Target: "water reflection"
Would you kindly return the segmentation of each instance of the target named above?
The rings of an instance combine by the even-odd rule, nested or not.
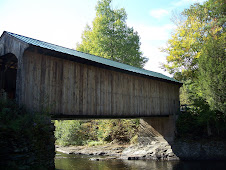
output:
[[[108,160],[96,161],[88,160],[94,156],[73,155],[69,155],[61,153],[58,153],[56,156],[55,163],[56,169],[67,170],[203,170],[211,170],[224,169],[226,165],[226,163],[222,161],[162,161],[142,160],[114,160],[116,159]]]
[[[178,163],[179,165],[179,161],[161,161],[145,160],[123,160],[123,163],[129,167],[130,167],[130,169],[138,170],[142,169],[143,170],[150,170],[148,169],[159,170],[174,169],[174,168]]]

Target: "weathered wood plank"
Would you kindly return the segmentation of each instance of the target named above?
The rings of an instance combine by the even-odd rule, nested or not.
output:
[[[101,98],[101,94],[100,85],[101,81],[100,83],[100,71],[97,69],[95,69],[96,73],[96,79],[95,77],[96,87],[96,114],[99,115],[100,113]]]
[[[90,115],[102,117],[109,116],[123,117],[124,116],[144,116],[173,114],[178,110],[179,96],[179,86],[170,83],[158,81],[136,76],[87,65],[44,55],[45,54],[40,55],[30,52],[23,58],[24,62],[23,66],[24,70],[25,77],[23,99],[27,105],[31,108],[38,103],[38,106],[43,103],[50,105],[54,102],[54,107],[53,112],[71,115]],[[44,102],[45,98],[48,98],[47,103]]]

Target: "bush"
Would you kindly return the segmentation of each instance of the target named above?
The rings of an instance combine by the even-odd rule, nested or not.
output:
[[[54,168],[54,158],[55,154],[54,149],[54,142],[53,131],[49,115],[44,112],[38,113],[33,113],[29,112],[23,107],[18,106],[16,102],[7,98],[3,96],[0,96],[0,143],[1,147],[0,154],[1,159],[0,162],[0,170],[2,164],[5,167],[12,168],[17,167],[15,169],[19,168],[27,167],[29,168],[39,166],[41,165],[46,168]]]
[[[90,146],[94,146],[106,144],[106,142],[102,141],[88,141],[87,145]]]
[[[190,108],[186,113],[182,113],[180,114],[176,123],[177,131],[177,137],[181,138],[194,139],[217,138],[222,139],[226,139],[224,134],[226,133],[226,121],[223,113],[222,113],[218,111],[211,111],[209,108],[208,104],[206,104],[202,102],[196,102],[196,105],[194,105],[190,106]]]
[[[117,142],[124,143],[129,143],[133,136],[134,136],[137,134],[137,130],[139,125],[139,120],[135,119],[111,119],[107,120],[100,120],[98,123],[98,139],[110,142],[116,140]]]
[[[102,119],[100,120],[73,120],[55,121],[55,125],[56,129],[55,134],[56,140],[56,144],[64,146],[73,145],[98,145],[102,143],[102,144],[107,142],[116,141],[120,143],[129,143],[130,141],[137,133],[139,122],[137,119]]]
[[[76,145],[83,145],[83,142],[89,138],[87,137],[84,131],[82,131],[82,126],[80,122],[80,121],[75,120],[61,121],[57,121],[56,119],[55,124],[55,130],[56,144],[63,145],[61,146]]]
[[[180,114],[178,119],[176,123],[177,131],[177,137],[188,138],[202,137],[204,128],[203,127],[202,125],[198,124],[197,123],[197,115],[192,114],[191,112],[187,112],[187,113]]]

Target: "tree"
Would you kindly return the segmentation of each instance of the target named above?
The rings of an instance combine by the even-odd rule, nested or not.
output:
[[[226,19],[225,14],[226,8],[223,0],[208,0],[201,5],[197,4],[192,5],[189,9],[184,10],[182,14],[185,18],[185,20],[177,25],[177,29],[168,42],[168,47],[162,50],[168,53],[167,62],[163,67],[175,76],[173,77],[184,82],[184,86],[182,89],[182,100],[194,106],[190,108],[190,113],[195,116],[196,123],[201,126],[205,126],[207,130],[207,134],[211,136],[213,129],[217,129],[217,133],[220,134],[219,131],[225,132],[226,128],[225,123],[226,113],[226,97],[225,92],[226,88],[225,84],[226,74],[225,45],[225,25]]]
[[[203,97],[210,105],[210,93],[221,94],[221,99],[222,101],[223,94],[218,91],[224,91],[222,83],[224,83],[223,79],[225,75],[225,50],[224,52],[225,44],[225,8],[223,0],[208,0],[203,5],[197,4],[191,5],[190,8],[183,11],[182,14],[185,18],[184,22],[180,22],[175,33],[173,34],[171,39],[168,42],[168,47],[163,50],[168,53],[167,60],[167,64],[164,65],[164,68],[174,75],[176,79],[186,82],[187,81],[192,81],[192,83],[184,83],[190,86],[190,85],[195,83],[197,87],[192,91],[195,93],[199,93],[199,97]],[[213,84],[220,86],[213,88]],[[211,99],[216,98],[212,96]],[[220,85],[217,81],[221,82]]]
[[[201,90],[203,94],[203,96],[209,104],[211,109],[213,110],[217,110],[225,114],[226,114],[226,93],[225,95],[226,87],[226,69],[225,48],[225,40],[226,34],[222,33],[220,37],[216,38],[212,37],[209,37],[208,40],[204,46],[202,50],[202,55],[200,56],[199,63],[199,79]]]
[[[184,22],[180,22],[177,26],[177,29],[168,42],[168,47],[163,49],[163,51],[168,53],[167,60],[167,64],[163,64],[163,68],[169,71],[169,73],[173,74],[175,79],[182,80],[192,79],[197,79],[198,61],[201,54],[203,52],[202,49],[208,38],[207,38],[209,34],[215,35],[219,34],[224,30],[225,16],[225,8],[223,0],[209,0],[202,5],[198,4],[191,5],[189,9],[187,9],[182,12],[182,16],[185,18]]]
[[[81,44],[77,44],[77,50],[106,58],[123,63],[142,68],[147,61],[147,58],[143,56],[140,50],[140,38],[138,34],[134,29],[127,26],[126,23],[127,16],[124,9],[112,9],[110,5],[112,0],[99,0],[96,9],[96,16],[93,22],[91,27],[87,25],[82,35],[82,40]]]
[[[225,92],[226,88],[225,83],[226,85],[226,69],[225,46],[225,38],[226,40],[225,25],[226,19],[225,14],[226,8],[223,0],[208,0],[203,6],[203,10],[205,10],[208,15],[203,15],[203,20],[207,23],[205,28],[207,31],[205,42],[203,44],[199,61],[199,73],[198,77],[200,85],[203,98],[207,101],[209,105],[211,110],[215,110],[219,112],[224,113],[224,119],[226,115],[226,97]]]

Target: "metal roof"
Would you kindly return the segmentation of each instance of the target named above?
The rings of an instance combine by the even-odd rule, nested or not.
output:
[[[147,70],[135,67],[108,59],[85,53],[81,52],[71,49],[56,45],[42,41],[35,39],[27,37],[13,33],[4,31],[14,37],[28,44],[40,47],[58,52],[59,52],[82,58],[88,60],[96,62],[102,64],[120,69],[127,71],[133,72],[136,73],[140,73],[138,74],[149,76],[157,78],[174,82],[182,84],[182,83],[174,79],[164,75],[163,74]]]

